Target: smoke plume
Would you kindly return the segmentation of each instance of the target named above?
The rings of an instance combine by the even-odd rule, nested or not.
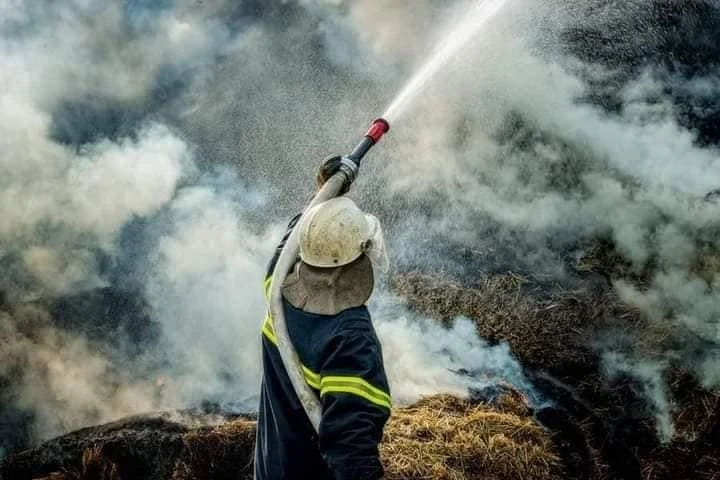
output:
[[[2,402],[16,421],[33,426],[26,439],[1,431],[0,448],[6,450],[71,429],[131,413],[214,401],[254,408],[259,380],[259,327],[265,308],[261,288],[265,265],[287,221],[310,197],[315,166],[328,154],[347,150],[368,121],[377,116],[465,10],[469,2],[342,0],[163,2],[74,0],[66,2],[0,2],[0,248]],[[678,13],[663,2],[613,2],[606,8],[591,0],[574,3],[509,1],[497,17],[463,49],[393,123],[393,129],[365,166],[352,195],[384,222],[395,271],[441,271],[465,278],[508,269],[531,274],[565,286],[581,283],[572,266],[598,239],[610,241],[643,283],[614,279],[618,297],[643,313],[654,334],[632,342],[599,342],[608,375],[627,374],[641,382],[663,437],[672,436],[671,404],[663,373],[670,363],[689,368],[708,389],[720,388],[718,319],[718,205],[707,194],[720,187],[720,169],[712,119],[718,116],[717,52],[704,37],[717,26],[718,6],[706,1]],[[481,378],[504,379],[528,391],[533,390],[506,345],[488,346],[462,318],[446,330],[412,313],[384,287],[371,305],[387,358],[394,396],[401,403],[435,391],[464,392],[472,380],[449,371],[472,370]],[[158,331],[138,354],[130,339],[94,338],[82,325],[63,322],[51,306],[57,299],[100,288],[120,289],[142,300],[144,312]],[[673,18],[691,22],[703,32],[686,39],[683,27],[667,28]],[[710,58],[692,58],[686,51],[709,49]]]

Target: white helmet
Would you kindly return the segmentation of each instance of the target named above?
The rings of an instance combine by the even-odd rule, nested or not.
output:
[[[300,238],[300,257],[303,262],[312,266],[323,268],[337,267],[349,264],[359,258],[364,252],[375,262],[379,260],[381,268],[387,269],[387,257],[384,251],[383,235],[377,218],[363,213],[353,201],[345,197],[336,197],[317,205],[305,212],[298,226]]]

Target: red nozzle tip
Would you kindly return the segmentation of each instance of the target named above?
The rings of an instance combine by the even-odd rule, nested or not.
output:
[[[373,121],[371,126],[366,135],[368,137],[372,139],[375,144],[381,139],[384,134],[388,132],[390,128],[389,123],[384,119],[380,118]]]

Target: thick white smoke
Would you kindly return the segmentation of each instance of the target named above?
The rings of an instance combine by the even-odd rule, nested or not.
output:
[[[62,430],[149,408],[183,405],[207,398],[253,404],[258,385],[259,326],[265,311],[260,287],[265,265],[286,220],[300,207],[311,189],[312,169],[325,154],[346,150],[367,121],[377,115],[461,13],[468,2],[302,0],[247,7],[243,2],[72,2],[0,2],[0,238],[0,287],[13,302],[83,291],[121,280],[138,286],[162,331],[156,352],[147,353],[164,377],[158,389],[153,376],[120,380],[102,373],[112,367],[111,355],[95,351],[81,337],[45,322],[42,337],[27,344],[30,357],[14,356],[14,365],[29,372],[12,397],[14,404],[39,414],[35,432],[40,439]],[[515,263],[553,277],[564,277],[568,267],[556,250],[575,248],[597,237],[610,240],[637,272],[649,271],[649,286],[616,284],[622,299],[642,310],[659,328],[680,326],[710,347],[693,352],[650,347],[606,354],[607,372],[630,374],[645,382],[664,435],[670,435],[667,390],[661,383],[666,357],[681,358],[708,388],[719,388],[716,273],[697,273],[705,255],[717,251],[717,205],[702,198],[720,184],[716,149],[699,145],[695,133],[680,124],[665,85],[680,85],[692,99],[712,98],[720,87],[710,74],[688,81],[658,69],[648,69],[620,89],[619,105],[612,114],[585,101],[593,85],[618,73],[560,52],[560,28],[601,24],[644,12],[640,1],[598,10],[590,3],[508,1],[508,6],[415,100],[364,167],[356,197],[365,207],[387,212],[389,247],[405,267],[454,266],[446,251],[508,244],[518,238]],[[385,349],[395,397],[401,402],[438,390],[462,391],[468,380],[447,370],[483,370],[525,387],[521,371],[504,346],[487,347],[461,318],[450,331],[410,314],[388,292],[380,292],[373,306]],[[58,357],[83,387],[66,391],[59,407],[52,392],[35,390],[32,371],[42,370],[50,386],[62,381],[49,367]],[[3,328],[15,344],[25,344],[18,315],[7,314]],[[111,396],[101,410],[88,415],[88,400]],[[133,264],[108,275],[108,260]],[[127,232],[139,224],[144,228],[141,242]],[[218,175],[216,165],[230,166],[235,175]],[[644,45],[654,45],[652,34],[642,34]],[[115,397],[111,392],[116,381],[124,386]],[[400,197],[408,211],[395,212]]]
[[[370,306],[379,336],[383,345],[383,354],[394,401],[399,404],[408,404],[423,396],[443,392],[465,397],[471,388],[478,389],[495,385],[500,381],[509,383],[530,395],[534,392],[520,365],[512,355],[506,342],[492,347],[477,336],[476,327],[473,322],[465,318],[457,318],[451,327],[445,328],[436,321],[420,317],[406,309],[401,299],[382,291],[372,301]]]
[[[42,439],[61,434],[84,425],[111,420],[120,416],[153,410],[161,405],[158,386],[153,382],[134,379],[81,337],[64,332],[53,325],[53,320],[47,312],[36,306],[21,306],[10,312],[0,311],[0,330],[3,340],[0,344],[0,373],[3,379],[12,378],[12,384],[8,391],[3,392],[4,401],[9,402],[3,408],[14,407],[20,412],[32,412],[33,422],[27,434],[33,439]]]
[[[245,220],[244,210],[263,207],[234,202],[229,197],[205,187],[191,187],[180,191],[169,212],[172,219],[171,231],[160,238],[152,258],[153,268],[147,283],[147,295],[155,316],[162,323],[164,348],[172,353],[169,375],[180,395],[174,400],[182,404],[195,404],[209,398],[220,398],[225,401],[246,402],[243,408],[252,409],[256,406],[250,400],[257,401],[260,379],[260,335],[259,330],[265,309],[262,288],[266,265],[274,249],[274,244],[282,235],[283,229],[275,225],[256,232]],[[243,192],[243,200],[251,199],[253,194]]]
[[[70,103],[140,105],[148,101],[155,79],[164,65],[181,65],[188,69],[214,55],[219,26],[191,16],[184,18],[172,12],[158,14],[144,26],[142,17],[133,17],[139,24],[132,26],[120,3],[75,1],[71,2],[0,2],[0,63],[0,151],[0,260],[3,266],[0,290],[12,306],[2,312],[3,339],[0,354],[3,382],[10,382],[9,389],[2,392],[4,406],[33,419],[30,438],[38,440],[81,426],[167,405],[153,377],[135,377],[112,352],[101,350],[82,335],[59,328],[43,303],[23,306],[24,302],[81,292],[110,284],[101,264],[119,255],[122,230],[134,220],[154,217],[171,202],[180,183],[193,172],[191,149],[180,134],[157,120],[137,122],[121,135],[98,134],[76,145],[65,141],[58,129],[64,120],[62,107]]]

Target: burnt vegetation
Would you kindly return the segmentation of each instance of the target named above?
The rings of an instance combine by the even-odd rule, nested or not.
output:
[[[675,433],[669,442],[662,443],[656,434],[655,419],[638,380],[625,375],[607,378],[595,340],[607,332],[623,331],[637,341],[643,339],[636,347],[652,351],[661,339],[641,313],[622,303],[612,291],[610,279],[625,272],[620,257],[607,242],[590,247],[577,266],[579,274],[607,276],[606,287],[594,281],[587,289],[551,291],[546,285],[514,273],[487,274],[471,282],[414,272],[396,276],[392,287],[417,311],[447,325],[460,315],[473,320],[480,335],[492,343],[507,342],[548,404],[536,407],[510,385],[493,395],[477,391],[474,400],[464,401],[448,396],[431,397],[407,408],[395,409],[381,448],[389,479],[436,479],[459,480],[477,478],[575,479],[717,479],[720,466],[720,393],[702,387],[690,372],[673,364],[666,375],[672,399]],[[10,455],[0,466],[2,479],[92,480],[97,479],[222,479],[251,478],[255,423],[251,417],[222,417],[215,411],[192,415],[182,413],[133,418],[73,432],[34,448]]]
[[[255,420],[243,417],[225,417],[219,424],[217,415],[194,415],[194,427],[187,426],[178,412],[179,422],[168,417],[134,417],[103,426],[87,428],[48,442],[40,447],[15,454],[8,458],[0,468],[2,478],[18,480],[97,480],[150,479],[197,480],[252,479],[255,432]],[[545,480],[562,478],[563,467],[549,433],[534,420],[522,397],[507,393],[492,406],[474,401],[467,401],[447,396],[429,397],[410,407],[395,409],[386,430],[381,452],[388,480],[428,479],[449,480],[468,480],[477,478]]]
[[[480,335],[492,342],[508,342],[513,353],[527,369],[530,377],[546,398],[553,400],[554,408],[537,410],[535,417],[553,432],[570,478],[677,479],[716,479],[720,470],[720,444],[717,436],[720,407],[720,393],[702,386],[682,363],[671,364],[665,376],[673,402],[672,420],[676,430],[669,443],[658,440],[653,412],[644,398],[643,387],[638,380],[626,375],[608,376],[602,367],[600,338],[622,334],[635,349],[651,354],[682,337],[676,332],[666,332],[636,310],[623,303],[612,290],[611,281],[627,273],[624,261],[608,242],[600,242],[588,248],[576,266],[579,274],[600,275],[608,280],[603,283],[593,282],[591,287],[573,290],[549,289],[547,284],[514,273],[488,274],[465,284],[448,277],[414,273],[397,276],[394,288],[406,298],[411,307],[446,324],[461,315],[473,319]],[[642,287],[643,276],[624,276]],[[710,258],[700,264],[713,263]]]

